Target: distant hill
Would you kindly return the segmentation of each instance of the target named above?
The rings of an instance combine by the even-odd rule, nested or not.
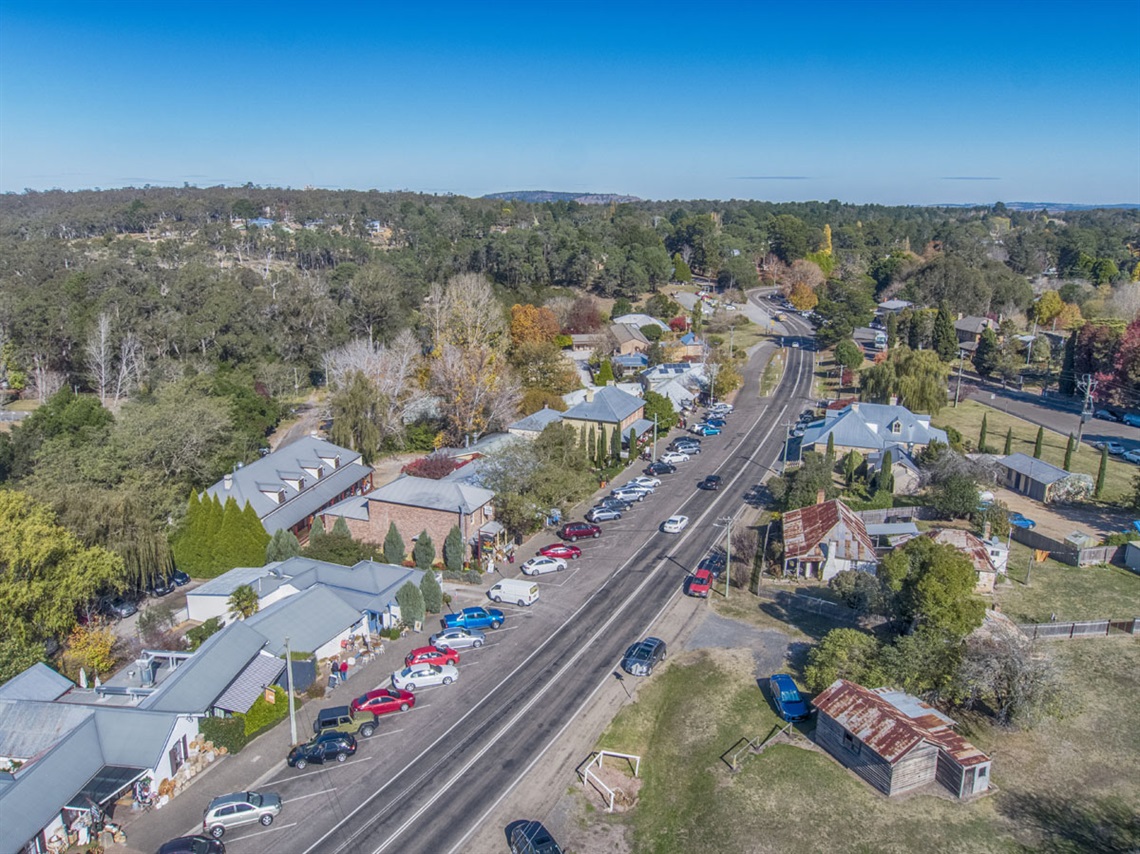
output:
[[[536,191],[512,191],[488,194],[482,198],[519,201],[530,203],[539,203],[561,201],[573,201],[580,204],[597,205],[603,205],[613,203],[632,203],[642,201],[639,197],[628,195],[597,193],[578,193],[534,190]]]
[[[1053,212],[1076,211],[1106,209],[1135,209],[1140,208],[1140,204],[1132,203],[1106,204],[1090,204],[1043,202],[1004,202],[1005,207],[1009,210],[1026,211],[1039,211],[1043,209]],[[964,208],[983,207],[991,207],[993,203],[947,203],[928,207]]]

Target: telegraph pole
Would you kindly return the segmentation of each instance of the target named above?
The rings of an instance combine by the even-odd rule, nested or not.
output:
[[[954,408],[958,406],[962,381],[964,361],[965,357],[965,351],[960,349],[959,352],[959,367],[957,385],[954,401]]]
[[[1084,423],[1090,419],[1092,414],[1092,395],[1099,383],[1092,374],[1086,373],[1077,384],[1077,388],[1084,392],[1084,398],[1081,413],[1079,419],[1076,441],[1078,449],[1081,441],[1081,435]]]
[[[717,527],[726,527],[726,552],[725,575],[725,599],[727,600],[730,583],[731,569],[731,535],[734,516],[720,516],[716,522]]]
[[[291,745],[298,744],[295,714],[294,693],[290,637],[285,637],[286,655],[286,665],[288,696],[288,708],[290,721]]]

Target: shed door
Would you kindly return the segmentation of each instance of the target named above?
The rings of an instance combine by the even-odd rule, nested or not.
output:
[[[961,794],[966,795],[972,794],[974,791],[974,783],[976,768],[972,767],[967,769],[964,778],[964,786]]]

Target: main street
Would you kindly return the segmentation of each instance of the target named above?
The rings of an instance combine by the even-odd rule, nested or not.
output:
[[[796,417],[811,393],[812,351],[789,348],[785,373],[775,396],[761,400],[757,395],[763,349],[755,354],[744,372],[745,385],[723,436],[706,438],[703,452],[665,478],[661,487],[618,521],[604,525],[603,537],[581,543],[584,555],[565,572],[538,577],[542,598],[530,609],[508,608],[505,627],[490,633],[487,647],[463,653],[458,683],[418,692],[414,710],[384,718],[375,737],[361,740],[357,756],[343,764],[292,771],[279,760],[252,786],[282,794],[284,809],[272,827],[230,831],[225,840],[229,852],[247,852],[447,852],[461,850],[482,820],[520,781],[601,686],[611,679],[628,644],[655,631],[655,619],[678,593],[686,574],[725,534],[715,523],[741,509],[745,493],[758,484],[781,453],[787,419]],[[660,523],[675,512],[690,516],[690,525],[680,536],[660,533]],[[701,477],[716,472],[725,480],[719,492],[697,490]],[[302,711],[301,733],[321,703],[317,700]],[[452,607],[483,603],[481,588]],[[793,318],[789,333],[810,335],[805,325]],[[191,790],[182,796],[203,800],[216,793]]]

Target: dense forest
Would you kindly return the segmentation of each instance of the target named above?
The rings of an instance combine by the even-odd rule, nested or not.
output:
[[[902,341],[919,350],[937,344],[937,311],[993,316],[1022,329],[1033,320],[1073,334],[1066,370],[1101,374],[1121,403],[1140,403],[1140,330],[1125,329],[1140,309],[1140,210],[1063,211],[849,205],[838,202],[646,201],[594,205],[392,193],[245,187],[29,192],[0,196],[0,385],[7,396],[42,403],[35,413],[0,438],[0,480],[51,510],[75,549],[99,549],[100,582],[136,583],[170,566],[169,534],[179,526],[189,496],[241,461],[253,459],[286,409],[319,387],[334,421],[334,437],[371,455],[398,447],[428,448],[500,426],[557,398],[578,383],[559,356],[563,333],[597,330],[606,318],[595,298],[616,299],[615,311],[636,304],[667,321],[680,308],[656,291],[697,274],[733,289],[774,282],[821,316],[820,339],[835,344],[869,321],[877,301],[897,296],[915,303],[918,311],[906,318]],[[3,522],[15,524],[37,512],[20,503]],[[12,601],[0,579],[0,604]]]

